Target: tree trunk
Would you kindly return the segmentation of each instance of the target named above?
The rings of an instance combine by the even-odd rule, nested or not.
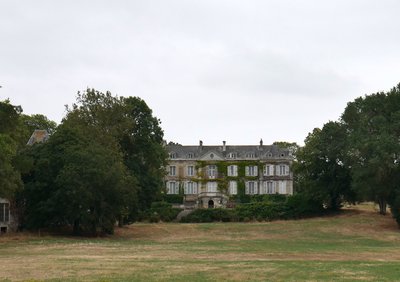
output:
[[[379,213],[382,215],[386,215],[386,211],[387,205],[386,201],[382,198],[381,197],[378,201],[379,207]]]

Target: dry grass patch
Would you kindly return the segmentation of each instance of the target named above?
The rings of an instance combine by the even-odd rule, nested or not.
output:
[[[62,236],[50,236],[40,237],[35,234],[19,234],[0,237],[0,269],[1,277],[13,281],[22,281],[32,279],[42,280],[101,281],[220,281],[224,280],[239,281],[247,280],[256,281],[305,280],[312,281],[329,280],[351,281],[358,280],[383,280],[391,281],[400,276],[400,234],[394,221],[390,216],[380,216],[370,207],[361,206],[348,209],[338,215],[294,221],[287,221],[243,223],[163,224],[135,224],[116,230],[115,236],[103,238],[78,238]]]

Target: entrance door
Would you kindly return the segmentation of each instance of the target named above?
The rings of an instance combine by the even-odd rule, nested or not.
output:
[[[213,200],[209,200],[208,203],[208,208],[214,208],[214,201]]]

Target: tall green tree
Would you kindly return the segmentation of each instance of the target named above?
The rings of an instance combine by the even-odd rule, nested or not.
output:
[[[295,165],[296,191],[300,193],[304,193],[329,209],[335,210],[339,209],[344,201],[354,201],[355,195],[351,188],[351,177],[350,168],[347,163],[346,152],[347,137],[345,129],[339,122],[329,122],[324,125],[322,129],[316,128],[307,137],[305,141],[305,146],[299,149],[296,156],[297,160]]]
[[[34,146],[25,153],[35,161],[32,170],[24,175],[25,185],[26,212],[25,223],[27,227],[35,228],[55,226],[73,226],[74,233],[87,232],[93,234],[104,233],[112,233],[115,222],[119,220],[131,203],[136,198],[134,189],[135,185],[134,178],[130,176],[123,162],[122,156],[112,139],[106,145],[96,139],[101,133],[95,127],[64,123],[57,130],[47,143]]]
[[[342,120],[349,136],[350,143],[349,152],[349,156],[352,162],[353,186],[358,193],[359,197],[365,200],[372,200],[378,203],[381,214],[385,214],[387,204],[393,197],[393,192],[397,189],[398,185],[394,180],[399,172],[399,158],[400,146],[399,142],[400,138],[400,84],[386,93],[381,92],[358,98],[348,104],[342,116]]]
[[[22,184],[19,172],[15,167],[14,163],[14,159],[17,153],[17,144],[14,138],[18,124],[18,120],[22,111],[22,107],[11,105],[8,100],[5,101],[0,101],[0,197],[12,199],[16,191],[22,187]]]
[[[163,145],[163,132],[160,126],[160,120],[153,116],[152,111],[143,100],[137,97],[115,97],[110,92],[102,93],[93,89],[88,89],[82,93],[78,93],[77,101],[68,112],[67,118],[72,122],[90,124],[99,128],[104,135],[112,136],[118,144],[123,155],[124,162],[130,172],[138,181],[138,186],[139,208],[142,210],[149,208],[152,202],[156,200],[160,195],[163,183],[167,154]],[[131,213],[129,217],[133,221],[135,218],[135,213]]]

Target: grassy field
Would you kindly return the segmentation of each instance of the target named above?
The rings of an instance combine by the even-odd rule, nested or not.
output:
[[[9,235],[0,237],[0,280],[11,281],[186,281],[304,281],[400,281],[400,232],[394,220],[389,216],[380,216],[369,206],[357,206],[338,215],[304,220],[248,223],[178,224],[136,224],[116,230],[116,236],[96,239],[90,238],[56,237],[27,234]]]

